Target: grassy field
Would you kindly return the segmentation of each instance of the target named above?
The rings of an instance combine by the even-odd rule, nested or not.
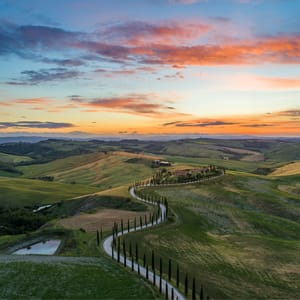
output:
[[[104,190],[120,186],[129,184],[136,180],[146,178],[152,175],[154,171],[151,167],[151,161],[154,157],[142,155],[143,154],[134,154],[122,152],[113,152],[108,154],[96,153],[60,159],[46,164],[25,166],[19,168],[24,174],[23,176],[28,178],[33,177],[38,177],[44,175],[48,175],[53,176],[55,181],[67,183],[85,184],[97,186],[99,190]]]
[[[35,294],[39,298],[82,298],[85,290],[85,298],[157,298],[156,294],[142,281],[109,260],[96,245],[95,230],[104,224],[104,236],[109,234],[112,220],[145,213],[150,209],[129,199],[127,187],[132,182],[150,177],[158,170],[151,168],[151,161],[159,156],[174,163],[172,169],[213,164],[230,169],[225,177],[209,184],[180,187],[148,189],[148,192],[168,197],[172,215],[167,225],[129,235],[126,239],[139,244],[140,257],[144,251],[149,257],[152,249],[166,261],[170,258],[180,264],[182,283],[186,272],[192,277],[196,277],[198,293],[200,282],[204,286],[205,294],[217,299],[296,299],[300,293],[300,183],[300,175],[279,177],[254,175],[255,172],[268,174],[276,169],[282,175],[298,174],[299,166],[290,162],[299,159],[299,142],[251,140],[219,140],[203,139],[199,140],[161,142],[124,141],[120,142],[80,142],[51,140],[31,145],[2,146],[15,154],[0,154],[0,160],[4,166],[0,172],[0,208],[22,209],[25,205],[31,211],[33,206],[58,203],[43,213],[48,222],[39,230],[31,233],[0,237],[0,252],[7,253],[8,246],[40,235],[61,232],[64,243],[58,256],[79,257],[100,257],[100,264],[56,263],[0,261],[0,290],[5,291],[4,298],[28,298]],[[45,176],[53,177],[53,182],[36,179]],[[6,163],[11,164],[13,173],[4,168]],[[119,288],[115,289],[114,278]],[[132,152],[120,152],[125,149]],[[156,153],[150,155],[140,153]],[[42,161],[47,163],[35,164]],[[36,161],[30,165],[32,159]]]
[[[30,157],[26,156],[21,156],[9,154],[4,153],[0,152],[0,161],[9,162],[17,163],[27,161],[31,161],[32,159]]]
[[[160,298],[150,285],[136,275],[132,275],[131,271],[122,268],[114,262],[103,256],[96,259],[91,259],[85,260],[79,259],[68,260],[57,258],[56,259],[46,258],[42,259],[38,257],[32,258],[27,261],[11,261],[8,259],[4,261],[0,259],[0,290],[2,299],[36,299],[136,299],[149,299]]]
[[[213,183],[192,186],[169,188],[151,189],[147,191],[168,197],[170,206],[177,218],[177,222],[154,229],[146,233],[135,233],[127,237],[128,242],[139,243],[141,253],[146,252],[149,258],[151,249],[161,256],[166,263],[168,258],[181,265],[181,278],[183,283],[185,272],[197,279],[198,284],[202,283],[207,294],[214,298],[221,299],[297,299],[300,292],[300,257],[299,253],[300,241],[300,197],[280,190],[277,186],[295,184],[300,178],[295,177],[273,180],[257,176],[234,172]]]
[[[33,180],[29,179],[17,178],[0,177],[0,185],[1,197],[0,206],[5,207],[18,207],[40,205],[55,203],[61,201],[73,198],[81,195],[93,193],[99,191],[94,187],[83,185],[79,185],[51,182],[47,182],[39,180]]]
[[[300,174],[300,161],[295,161],[278,168],[273,172],[269,175],[274,176],[287,176]]]

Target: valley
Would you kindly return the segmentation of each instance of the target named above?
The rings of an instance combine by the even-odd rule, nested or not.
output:
[[[300,288],[299,278],[300,202],[299,184],[300,172],[299,163],[300,141],[252,140],[232,140],[197,139],[187,140],[151,142],[134,140],[126,140],[118,142],[49,140],[28,144],[13,143],[0,145],[0,218],[0,258],[1,271],[0,285],[5,290],[4,297],[15,297],[24,292],[25,283],[32,285],[28,293],[39,290],[40,298],[54,297],[69,298],[81,295],[75,286],[81,280],[79,287],[89,287],[89,298],[117,298],[121,295],[132,299],[141,297],[149,299],[164,297],[145,280],[111,260],[97,243],[97,231],[102,233],[101,240],[110,235],[113,224],[128,220],[133,227],[135,221],[155,213],[155,207],[140,202],[129,195],[128,187],[141,181],[150,182],[151,178],[160,178],[161,182],[177,182],[176,174],[184,174],[188,180],[204,175],[203,170],[212,165],[227,170],[225,175],[212,181],[181,186],[150,186],[137,188],[147,197],[167,199],[170,211],[167,221],[155,228],[131,233],[123,238],[127,244],[138,245],[140,256],[151,257],[151,250],[156,253],[155,268],[159,269],[159,257],[165,262],[171,260],[173,265],[171,281],[174,285],[176,264],[180,265],[180,280],[179,289],[184,293],[184,278],[186,273],[190,277],[188,298],[192,297],[192,278],[196,278],[197,294],[202,284],[205,294],[214,299],[233,299],[238,295],[243,299],[297,298]],[[29,240],[42,240],[48,238],[57,238],[62,241],[59,251],[52,257],[19,257],[11,255],[11,250]],[[67,283],[65,287],[58,285],[52,290],[57,275]],[[152,162],[159,160],[170,162],[170,166],[157,166]],[[28,274],[26,280],[20,275],[9,281],[12,275],[21,271]],[[37,281],[35,276],[42,273],[47,268],[47,278]],[[114,279],[120,284],[120,289],[111,291]],[[97,276],[91,280],[88,272],[97,272]],[[95,287],[96,279],[106,283]],[[168,274],[166,262],[163,266],[163,273]],[[169,174],[168,177],[157,177],[157,174]],[[84,257],[92,263],[81,262]],[[13,258],[5,260],[5,256]],[[43,289],[39,288],[43,281]]]

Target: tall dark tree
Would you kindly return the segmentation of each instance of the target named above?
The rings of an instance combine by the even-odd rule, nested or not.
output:
[[[165,299],[168,300],[168,285],[166,281],[165,284]]]
[[[132,253],[132,245],[130,241],[129,248],[129,256],[132,257],[133,256]]]
[[[187,297],[188,293],[188,276],[186,273],[185,280],[185,294]]]
[[[114,246],[113,242],[111,247],[112,253],[112,259],[114,259]]]
[[[134,271],[134,257],[132,254],[131,258],[132,262],[131,267],[132,271]]]
[[[121,219],[121,230],[122,236],[124,232],[123,219]]]
[[[130,232],[130,222],[128,218],[127,229],[128,227],[128,232]]]
[[[172,267],[171,263],[171,259],[169,259],[168,264],[168,278],[169,282],[171,279]]]
[[[147,264],[146,269],[146,278],[148,281],[149,277],[149,269]]]
[[[101,228],[100,235],[102,241],[103,238],[103,234],[102,225]]]
[[[144,222],[147,229],[147,215],[145,213],[144,218]]]
[[[143,226],[142,221],[142,216],[140,216],[140,226],[142,230],[142,224]]]
[[[176,285],[178,289],[179,286],[179,264],[177,264],[176,277]]]
[[[200,300],[204,300],[204,294],[203,287],[201,284],[200,293]]]
[[[134,229],[136,232],[136,218],[135,216],[134,223]]]
[[[117,253],[117,260],[119,264],[120,261],[120,241],[118,242]]]
[[[196,298],[196,289],[195,278],[193,278],[192,287],[192,300],[195,300]]]
[[[153,284],[155,287],[156,283],[156,279],[155,268],[153,271]]]
[[[124,263],[125,268],[127,264],[126,263],[126,249],[125,240],[123,240],[123,249]]]
[[[100,241],[99,232],[97,229],[97,235],[96,233],[97,240],[97,244],[99,247]]]
[[[174,288],[172,288],[171,291],[171,300],[174,300]]]
[[[161,257],[159,263],[160,261],[159,271],[160,271],[159,275],[160,277],[159,286],[159,290],[161,294],[162,290],[162,259]]]
[[[146,264],[146,254],[144,252],[143,259],[143,265],[145,268]]]
[[[136,262],[138,263],[139,256],[138,253],[138,244],[136,244],[135,250]]]
[[[152,250],[152,261],[151,259],[152,267],[153,272],[155,269],[155,261],[154,250]]]

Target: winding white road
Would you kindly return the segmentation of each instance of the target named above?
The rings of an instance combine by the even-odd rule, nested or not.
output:
[[[165,205],[161,203],[160,206],[160,215],[156,222],[152,226],[152,221],[146,225],[141,226],[137,226],[135,230],[135,228],[125,229],[122,232],[118,232],[117,236],[121,236],[132,232],[155,226],[165,221],[166,209]],[[185,300],[186,298],[180,293],[176,287],[164,279],[162,277],[162,294],[168,295],[168,299]],[[105,252],[116,260],[118,259],[118,252],[112,249],[113,235],[111,235],[105,239],[103,243],[103,248]],[[132,262],[133,264],[133,270],[138,273],[146,279],[146,268],[139,264],[126,257],[126,267],[132,268]],[[172,186],[192,184],[210,181],[211,180],[216,179],[224,175],[226,173],[221,173],[223,174],[217,176],[203,179],[196,181],[184,183],[175,184],[145,185],[142,184],[141,187],[152,186]],[[160,285],[160,277],[158,274],[154,274],[152,270],[148,270],[148,280],[153,284],[155,278],[155,284],[159,289]],[[129,191],[132,197],[138,200],[152,205],[156,205],[156,204],[141,198],[135,194],[135,189],[132,187]],[[120,254],[120,264],[124,264],[124,256]]]
[[[162,294],[168,294],[168,299],[172,299],[172,294],[174,299],[183,300],[187,299],[178,291],[178,289],[166,280],[162,278]],[[111,235],[104,240],[103,245],[104,250],[108,255],[112,256],[112,250],[114,253],[113,257],[117,261],[117,251],[113,251],[112,249],[113,235]],[[155,284],[159,289],[160,283],[160,276],[157,274],[154,275],[153,271],[148,270],[148,279],[153,285],[155,275]],[[165,221],[164,217],[166,212],[166,208],[164,204],[160,204],[160,209],[161,213],[157,221],[153,223],[153,227]],[[141,265],[134,262],[133,268],[135,272],[139,272],[142,277],[146,278],[146,269]],[[136,227],[136,230],[133,228],[127,229],[123,231],[123,235],[128,234],[126,233],[142,230],[146,228],[152,227],[152,221],[146,225]],[[140,201],[153,205],[153,203],[139,197],[135,193],[135,189],[131,187],[130,192],[131,196],[135,198]],[[132,260],[126,257],[126,266],[132,269]],[[120,254],[120,264],[124,264],[124,256]],[[117,236],[122,236],[122,232],[118,232]]]

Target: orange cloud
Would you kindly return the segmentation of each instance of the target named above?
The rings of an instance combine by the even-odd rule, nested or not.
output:
[[[235,44],[205,45],[183,46],[156,44],[146,48],[140,47],[132,48],[131,52],[136,55],[144,55],[144,63],[179,65],[223,65],[254,64],[270,62],[273,63],[300,63],[300,38],[299,34],[294,36],[281,36],[270,38],[241,41]]]
[[[100,36],[111,42],[129,46],[140,46],[152,44],[181,44],[190,41],[196,40],[205,34],[214,27],[210,24],[204,24],[197,22],[181,21],[180,23],[173,21],[167,21],[157,24],[147,23],[149,22],[134,21],[136,22],[127,22],[112,26],[104,31],[100,32]]]
[[[184,114],[176,112],[175,108],[169,105],[170,101],[168,99],[162,100],[158,95],[154,94],[131,94],[126,96],[113,97],[103,98],[99,98],[83,101],[78,102],[79,106],[87,108],[86,112],[90,111],[93,112],[96,110],[101,111],[101,110],[118,112],[121,113],[126,113],[138,115],[155,118],[179,116],[179,115],[183,116]]]
[[[237,116],[226,117],[216,119],[214,118],[192,119],[184,121],[180,121],[168,122],[161,125],[165,132],[172,133],[176,132],[179,133],[193,133],[216,134],[242,134],[265,135],[292,135],[299,136],[300,120],[300,109],[290,109],[292,110],[282,111],[263,115]]]
[[[46,98],[24,98],[22,99],[18,99],[14,100],[14,103],[23,104],[31,104],[36,105],[47,104],[51,103],[51,100]]]
[[[263,83],[272,88],[282,88],[287,89],[292,88],[296,88],[300,89],[300,78],[281,78],[263,77],[259,77],[257,78],[263,82]]]

